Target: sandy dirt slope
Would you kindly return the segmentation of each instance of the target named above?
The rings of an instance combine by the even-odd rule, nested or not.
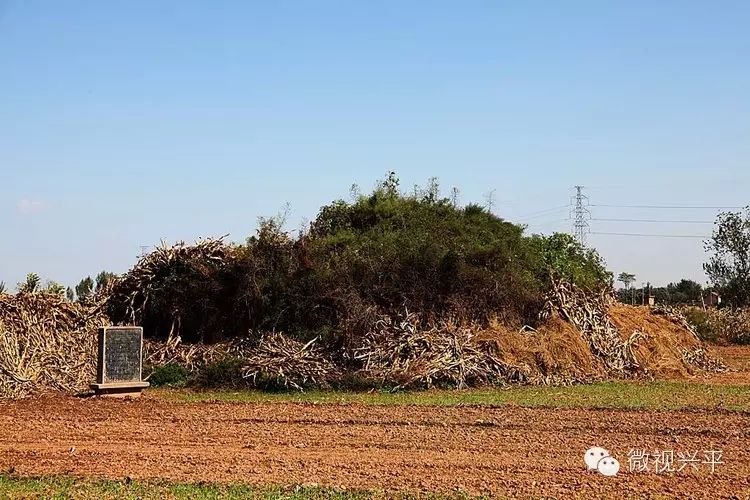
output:
[[[673,495],[708,497],[750,495],[750,415],[716,412],[656,412],[498,408],[283,404],[175,403],[145,397],[138,401],[116,401],[55,398],[0,403],[0,467],[24,475],[69,473],[112,478],[161,478],[183,481],[242,481],[285,484],[310,483],[331,486],[407,490],[451,491],[458,488],[473,493],[569,497]],[[717,465],[713,475],[705,464],[698,470],[664,474],[628,472],[628,450],[637,449],[687,451],[722,450],[724,464]],[[607,446],[622,463],[621,474],[611,479],[585,470],[581,457],[586,449],[593,445]]]

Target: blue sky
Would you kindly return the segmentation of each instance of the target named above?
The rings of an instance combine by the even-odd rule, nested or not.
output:
[[[258,216],[275,214],[285,202],[291,203],[290,229],[314,217],[322,203],[347,196],[352,182],[368,189],[389,170],[395,170],[406,187],[437,176],[445,192],[458,186],[463,202],[482,201],[485,194],[495,189],[495,212],[508,219],[528,222],[534,233],[570,229],[567,207],[528,219],[528,214],[568,204],[574,184],[584,184],[592,204],[736,206],[750,204],[750,2],[667,1],[317,2],[66,1],[0,0],[0,279],[13,286],[30,270],[69,285],[104,268],[121,273],[133,264],[141,245],[229,233],[238,242],[254,232]],[[702,242],[693,238],[642,238],[592,234],[589,239],[616,272],[627,270],[657,284],[687,276],[701,280]],[[712,221],[715,209],[636,209],[591,206],[592,218]],[[704,235],[711,232],[707,224],[591,221],[595,232]]]

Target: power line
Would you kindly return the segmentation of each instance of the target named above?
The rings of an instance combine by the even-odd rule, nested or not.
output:
[[[648,219],[635,219],[613,218],[593,218],[592,221],[617,222],[631,222],[654,223],[682,223],[705,224],[713,224],[715,221],[688,220],[670,220]]]
[[[654,205],[625,205],[603,204],[593,204],[589,206],[598,207],[625,208],[634,208],[657,209],[715,209],[719,210],[724,209],[742,209],[746,207],[738,206],[676,206]]]
[[[554,216],[560,216],[558,215],[565,212],[568,210],[568,206],[566,206],[549,212],[537,214],[538,215],[518,219],[519,222],[524,222],[545,217]]]
[[[559,206],[533,212],[517,217],[517,219],[525,219],[533,217],[539,215],[543,215],[547,213],[559,210],[568,208],[572,205],[567,204],[565,205]]]
[[[705,239],[710,238],[710,236],[700,235],[689,235],[667,234],[656,234],[634,233],[603,232],[592,232],[589,234],[600,235],[629,236],[632,237],[653,237],[676,238],[688,238]]]

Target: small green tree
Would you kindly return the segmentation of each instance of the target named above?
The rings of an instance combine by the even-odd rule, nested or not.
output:
[[[612,286],[612,274],[606,270],[605,263],[601,257],[595,250],[586,248],[579,243],[574,237],[566,233],[556,233],[550,236],[535,236],[532,240],[543,260],[543,265],[538,267],[544,274],[550,270],[558,277],[582,287],[593,289]]]
[[[59,283],[51,280],[47,282],[43,291],[47,293],[58,295],[64,295],[66,291],[64,286]]]
[[[74,290],[69,287],[67,287],[66,290],[66,296],[69,301],[72,302],[74,301],[75,297]]]
[[[26,293],[32,293],[38,291],[41,281],[40,277],[35,273],[28,273],[24,282],[18,284],[18,288],[19,292]]]
[[[4,281],[0,281],[0,294],[5,293],[6,286]]]
[[[116,279],[117,275],[111,272],[105,271],[101,271],[96,277],[95,281],[96,289],[95,289],[97,293],[102,291],[106,288],[109,283],[113,282],[114,279]]]
[[[721,289],[725,301],[736,307],[740,307],[750,304],[750,206],[743,212],[725,212],[718,215],[711,239],[705,243],[706,251],[711,254],[707,263],[704,264],[704,269],[712,284]]]
[[[76,295],[79,301],[89,299],[93,292],[94,282],[90,276],[85,277],[87,278],[82,279],[79,283],[75,288]]]

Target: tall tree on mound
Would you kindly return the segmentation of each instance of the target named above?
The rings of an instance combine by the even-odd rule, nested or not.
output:
[[[705,242],[706,251],[711,254],[708,262],[704,264],[704,269],[713,285],[721,289],[725,300],[732,305],[738,307],[750,304],[750,206],[743,212],[725,212],[718,215],[711,239]]]

